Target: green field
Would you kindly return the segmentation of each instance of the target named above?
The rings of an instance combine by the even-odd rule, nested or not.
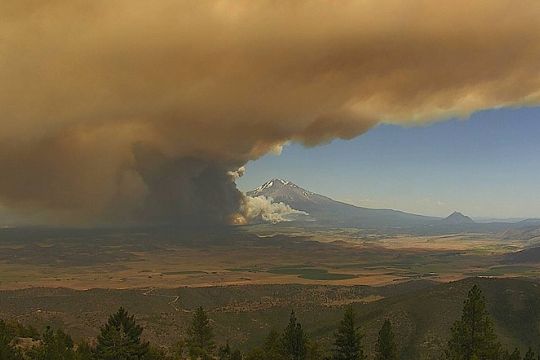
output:
[[[302,279],[319,280],[339,280],[352,279],[356,277],[355,275],[336,273],[330,273],[327,269],[304,267],[278,267],[267,270],[268,273],[276,274],[297,275]]]

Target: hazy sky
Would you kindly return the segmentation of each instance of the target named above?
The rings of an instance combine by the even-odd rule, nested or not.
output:
[[[270,177],[280,177],[291,180],[301,186],[337,199],[368,207],[387,207],[427,214],[444,216],[455,210],[477,217],[540,217],[540,108],[529,108],[494,110],[477,113],[467,120],[451,120],[421,127],[406,127],[382,125],[351,141],[337,141],[321,147],[307,148],[293,144],[285,147],[280,156],[268,155],[259,160],[248,164],[246,175],[238,181],[242,190],[253,188]]]

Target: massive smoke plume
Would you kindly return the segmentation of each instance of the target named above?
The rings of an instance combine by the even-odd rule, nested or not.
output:
[[[540,2],[536,0],[455,0],[429,1],[374,0],[342,1],[163,0],[158,2],[136,0],[23,0],[0,2],[0,204],[19,211],[37,211],[59,221],[149,221],[228,222],[246,212],[246,201],[234,185],[234,172],[245,163],[275,149],[289,140],[312,146],[335,138],[352,139],[380,122],[410,125],[502,106],[532,105],[540,103]]]

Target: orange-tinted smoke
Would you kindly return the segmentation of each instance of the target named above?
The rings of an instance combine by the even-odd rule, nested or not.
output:
[[[198,217],[210,212],[219,223],[242,205],[242,199],[227,173],[291,140],[311,146],[337,138],[352,139],[380,122],[412,125],[495,107],[533,105],[540,103],[540,3],[536,0],[445,0],[437,1],[409,0],[308,1],[196,0],[177,1],[107,0],[24,0],[0,2],[0,204],[23,211],[40,209],[66,221],[107,221],[112,219]],[[160,162],[160,167],[149,166],[148,157]],[[205,181],[210,174],[224,186]],[[215,186],[221,190],[207,194]]]

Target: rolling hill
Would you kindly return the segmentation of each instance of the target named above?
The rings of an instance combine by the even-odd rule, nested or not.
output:
[[[467,292],[474,284],[478,284],[487,298],[489,311],[500,339],[507,348],[519,347],[523,352],[531,345],[535,350],[540,343],[540,284],[532,280],[509,279],[470,278],[452,283],[440,284],[422,280],[382,287],[356,286],[284,285],[259,285],[165,289],[94,289],[83,291],[64,289],[38,288],[0,292],[0,318],[17,320],[43,329],[46,324],[64,328],[77,339],[96,336],[100,326],[110,313],[122,305],[135,315],[145,328],[145,337],[156,344],[170,345],[178,341],[185,332],[195,307],[202,306],[208,311],[219,343],[228,342],[245,350],[260,344],[271,329],[281,330],[286,324],[291,309],[295,310],[309,336],[319,342],[323,348],[330,349],[334,331],[342,316],[345,305],[352,304],[358,315],[359,324],[364,335],[363,343],[372,354],[378,331],[386,318],[392,321],[397,337],[400,360],[438,359],[443,354],[453,321],[459,318]]]

